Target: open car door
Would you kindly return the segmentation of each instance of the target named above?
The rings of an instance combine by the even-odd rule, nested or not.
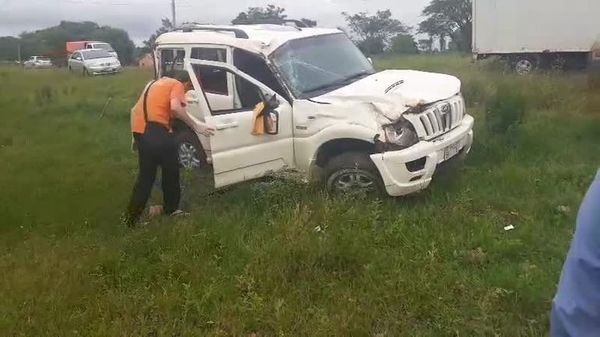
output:
[[[187,59],[186,65],[196,92],[197,102],[205,113],[205,121],[216,128],[214,136],[210,137],[210,147],[216,188],[262,177],[272,172],[294,166],[293,156],[292,106],[271,89],[229,64],[220,62]],[[218,85],[215,81],[225,81],[221,87],[230,91],[231,102],[211,101],[204,88]],[[267,105],[261,118],[256,118],[254,110],[259,102]],[[211,79],[211,83],[203,83],[204,78]],[[258,134],[256,127],[257,119],[260,126]]]

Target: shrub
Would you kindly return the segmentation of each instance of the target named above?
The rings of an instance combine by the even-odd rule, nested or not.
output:
[[[486,110],[486,117],[485,121],[487,129],[494,134],[503,134],[508,132],[508,131],[517,129],[522,122],[526,108],[526,100],[522,95],[506,85],[501,85],[497,90],[496,94],[489,100]]]

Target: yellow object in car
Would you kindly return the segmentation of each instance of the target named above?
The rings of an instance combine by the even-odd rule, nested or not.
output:
[[[251,129],[251,134],[256,136],[263,135],[264,135],[265,132],[264,127],[264,115],[263,113],[265,106],[263,102],[259,102],[255,107],[253,111],[253,122],[254,120],[252,131]]]

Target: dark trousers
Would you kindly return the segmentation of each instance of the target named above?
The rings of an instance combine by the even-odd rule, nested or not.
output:
[[[177,210],[179,206],[181,190],[177,149],[173,136],[167,129],[158,124],[150,122],[146,128],[144,134],[134,134],[134,138],[137,144],[139,160],[139,173],[130,200],[125,220],[128,225],[133,225],[138,221],[146,206],[148,200],[155,180],[158,166],[161,168],[162,176],[162,186],[164,202],[164,210],[165,214],[170,214]]]

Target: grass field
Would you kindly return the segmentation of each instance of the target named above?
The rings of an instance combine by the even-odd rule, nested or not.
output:
[[[286,181],[244,184],[210,196],[194,177],[186,177],[184,201],[193,215],[176,221],[161,219],[135,231],[124,227],[119,221],[135,177],[136,158],[129,149],[128,112],[150,74],[131,70],[117,76],[87,79],[60,71],[26,71],[0,67],[0,336],[522,336],[546,336],[550,303],[573,229],[577,207],[600,162],[600,84],[582,74],[539,74],[528,77],[505,76],[494,64],[472,64],[466,57],[424,57],[378,59],[378,68],[412,68],[444,72],[460,76],[470,112],[477,118],[475,146],[466,163],[438,176],[429,190],[406,199],[331,199],[312,186]],[[523,123],[503,136],[486,129],[485,108],[495,99],[498,86],[526,99]],[[515,225],[514,231],[503,231],[504,225]]]

